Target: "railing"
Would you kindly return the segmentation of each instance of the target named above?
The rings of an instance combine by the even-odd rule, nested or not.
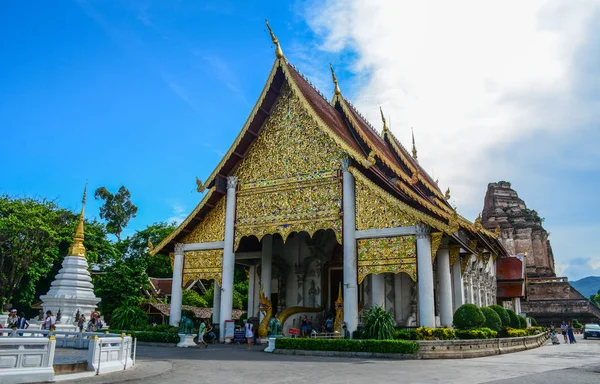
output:
[[[131,336],[122,336],[118,337],[105,337],[99,338],[95,336],[91,338],[88,350],[88,370],[95,370],[97,374],[107,373],[119,370],[124,370],[132,366],[134,362],[131,355],[134,348]]]
[[[19,337],[2,337],[0,340],[0,383],[18,383],[33,382],[54,381],[54,376],[53,363],[56,344],[56,340],[52,337],[48,338],[38,337],[29,337],[25,338]]]
[[[120,334],[87,332],[59,331],[20,329],[12,329],[4,330],[3,328],[2,332],[4,337],[47,337],[52,334],[56,339],[56,347],[61,348],[88,349],[90,339],[95,336],[102,337],[120,337]]]

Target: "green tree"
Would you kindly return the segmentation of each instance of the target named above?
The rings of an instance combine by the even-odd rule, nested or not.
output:
[[[130,201],[131,195],[128,189],[123,186],[121,186],[116,194],[113,194],[104,187],[97,188],[94,195],[96,199],[103,200],[104,204],[100,208],[100,217],[107,221],[107,231],[116,236],[120,243],[122,230],[128,225],[130,218],[135,218],[138,208]]]
[[[175,223],[158,222],[148,226],[145,229],[136,231],[134,235],[125,239],[120,245],[124,259],[129,261],[141,259],[145,260],[147,267],[147,274],[152,277],[164,278],[168,277],[172,277],[172,269],[169,255],[159,254],[152,256],[148,255],[148,241],[155,245],[159,243],[171,233],[176,227]]]
[[[590,296],[590,299],[594,305],[595,304],[599,309],[600,307],[600,290],[598,290],[597,294],[595,294]]]
[[[198,292],[191,290],[184,290],[182,294],[182,305],[188,305],[197,307],[204,308],[208,307],[208,304],[204,298]],[[211,305],[212,307],[212,302]]]

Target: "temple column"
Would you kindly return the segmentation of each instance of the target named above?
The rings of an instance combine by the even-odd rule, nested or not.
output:
[[[453,286],[454,292],[453,291],[454,300],[454,304],[453,313],[457,309],[464,304],[464,286],[463,279],[461,274],[460,257],[457,257],[456,261],[452,267]]]
[[[249,267],[249,274],[248,297],[248,306],[247,304],[248,312],[248,318],[253,317],[254,315],[254,296],[255,284],[256,270],[256,266],[253,265]]]
[[[272,260],[273,238],[271,234],[265,235],[262,239],[261,262],[261,283],[264,294],[267,299],[271,300],[272,266]],[[264,315],[260,313],[260,320],[264,319]],[[276,303],[273,304],[273,310],[275,310]]]
[[[356,230],[355,182],[354,177],[349,171],[349,160],[345,158],[342,162],[343,178],[343,241],[343,268],[344,288],[343,292],[344,320],[351,335],[357,329],[358,321],[358,301],[357,250],[355,234]]]
[[[453,315],[452,306],[452,292],[449,259],[449,250],[447,245],[442,245],[437,252],[437,261],[439,285],[440,322],[442,327],[451,327]]]
[[[430,230],[427,225],[420,223],[416,225],[417,266],[418,270],[418,291],[419,325],[432,328],[435,327],[434,289],[431,247]]]
[[[175,244],[172,286],[170,310],[169,325],[174,326],[178,326],[181,318],[182,294],[182,282],[184,255],[184,245],[180,243]]]
[[[213,303],[213,308],[212,323],[216,324],[220,324],[220,319],[221,297],[221,288],[216,280],[214,282]]]
[[[235,258],[234,253],[234,226],[235,214],[237,177],[231,175],[227,180],[226,211],[225,223],[224,246],[223,262],[222,285],[221,301],[219,325],[220,327],[219,338],[222,343],[225,339],[225,320],[231,320],[232,314],[233,291]]]
[[[385,309],[385,281],[384,274],[372,274],[371,277],[372,299],[372,307],[379,306]]]
[[[400,325],[400,320],[404,320],[405,317],[403,312],[402,297],[402,273],[398,273],[394,275],[394,301],[395,319],[397,324]]]

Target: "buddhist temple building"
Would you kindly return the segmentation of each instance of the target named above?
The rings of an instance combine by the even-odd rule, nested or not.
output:
[[[233,276],[235,264],[248,266],[250,282],[248,305],[249,317],[261,315],[262,322],[277,314],[285,330],[299,326],[299,317],[307,314],[318,326],[325,316],[342,317],[350,332],[358,328],[363,309],[377,305],[388,309],[401,326],[451,326],[454,310],[467,301],[482,306],[496,304],[495,259],[507,256],[494,231],[486,230],[479,219],[473,223],[459,215],[449,203],[449,189],[445,194],[419,164],[415,144],[410,153],[390,131],[382,114],[381,130],[375,129],[344,96],[332,68],[334,96],[329,101],[287,60],[277,38],[269,28],[275,48],[275,61],[256,104],[228,152],[204,182],[197,180],[198,192],[206,192],[201,201],[175,231],[151,250],[151,254],[170,254],[173,265],[173,280],[170,323],[174,325],[180,320],[182,284],[193,279],[214,280],[215,287],[213,319],[223,330],[225,320],[232,319]]]

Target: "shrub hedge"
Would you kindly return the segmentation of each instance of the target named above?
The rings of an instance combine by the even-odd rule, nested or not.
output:
[[[420,347],[415,341],[397,340],[364,340],[342,339],[321,339],[299,338],[280,338],[276,340],[276,349],[301,350],[328,351],[363,352],[380,353],[400,353],[409,354],[416,353]]]
[[[512,310],[508,309],[507,312],[509,316],[510,320],[509,323],[509,327],[516,329],[517,329],[520,327],[520,323],[518,317],[518,315]]]
[[[464,304],[458,308],[454,314],[453,321],[455,327],[459,329],[468,329],[480,327],[485,323],[485,317],[481,311],[476,305],[472,304]]]
[[[482,307],[480,309],[484,315],[485,319],[486,319],[485,324],[486,327],[491,329],[497,332],[501,330],[502,328],[502,322],[500,317],[497,313],[497,312],[492,309],[488,307]]]
[[[541,333],[544,332],[544,328],[539,326],[533,326],[535,327],[530,327],[526,329],[528,335],[536,335]]]
[[[529,318],[531,319],[531,323],[532,327],[537,327],[538,325],[537,320],[536,322],[535,318]]]
[[[509,337],[521,337],[528,336],[528,334],[527,330],[521,329],[507,329],[508,338]]]
[[[495,311],[499,316],[501,320],[502,326],[502,327],[506,327],[510,326],[510,318],[506,309],[501,306],[496,304],[497,305],[493,305],[489,306],[489,308]]]
[[[128,335],[131,334],[132,338],[137,338],[138,341],[148,342],[171,343],[179,343],[180,339],[177,333],[169,332],[151,332],[141,331],[121,330],[111,329],[110,332],[113,333],[124,333]]]
[[[527,323],[526,318],[522,316],[518,316],[519,324],[519,328],[522,329],[527,329]]]
[[[455,330],[456,336],[460,339],[482,339],[497,338],[498,332],[485,327],[481,328],[475,328],[464,330]]]
[[[451,340],[456,339],[456,337],[454,329],[448,328],[434,328],[420,327],[416,329],[416,335],[418,340]]]
[[[394,333],[393,338],[399,340],[417,340],[417,330],[415,329],[402,329],[398,330],[395,330]]]

